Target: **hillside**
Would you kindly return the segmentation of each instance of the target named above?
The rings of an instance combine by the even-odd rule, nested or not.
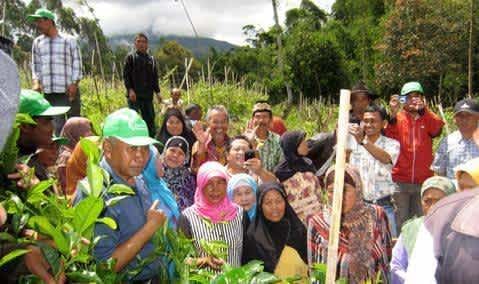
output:
[[[150,48],[155,49],[163,43],[163,42],[172,40],[176,41],[183,46],[192,51],[196,58],[202,58],[206,56],[211,46],[218,51],[228,51],[237,47],[237,46],[225,41],[221,41],[210,38],[201,37],[197,39],[193,37],[174,35],[149,35],[150,43]],[[122,35],[115,35],[108,38],[110,45],[114,48],[121,45],[130,45],[135,34],[124,34]]]

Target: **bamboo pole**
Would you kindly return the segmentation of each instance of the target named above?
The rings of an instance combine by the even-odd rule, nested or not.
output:
[[[2,11],[3,9],[2,22],[2,30],[1,35],[4,36],[6,35],[6,15],[7,1],[5,1],[7,0],[3,1],[3,7]]]
[[[337,266],[339,235],[341,219],[342,205],[344,181],[344,175],[346,160],[346,153],[345,151],[348,131],[348,127],[350,104],[350,90],[341,89],[340,94],[340,99],[338,125],[335,172],[334,187],[331,222],[329,234],[327,266],[326,284],[335,284]]]
[[[468,98],[472,98],[472,92],[473,76],[473,67],[472,63],[473,51],[473,34],[474,14],[474,0],[470,0],[470,13],[469,32],[469,36],[468,57]]]

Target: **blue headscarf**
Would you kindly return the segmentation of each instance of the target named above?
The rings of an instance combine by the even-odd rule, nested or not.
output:
[[[237,187],[245,185],[250,187],[253,191],[254,196],[256,196],[258,191],[258,187],[257,183],[250,175],[242,173],[234,175],[233,175],[229,181],[227,187],[227,191],[228,197],[232,202],[233,200],[234,191]],[[247,212],[250,220],[253,220],[256,214],[256,201],[255,203]]]
[[[150,157],[148,162],[142,174],[146,183],[147,187],[151,194],[153,201],[158,200],[160,201],[159,206],[165,213],[168,218],[169,226],[175,229],[180,215],[179,209],[175,198],[173,194],[168,187],[164,180],[158,177],[156,171],[156,160],[158,155],[158,151],[154,146],[150,146]]]

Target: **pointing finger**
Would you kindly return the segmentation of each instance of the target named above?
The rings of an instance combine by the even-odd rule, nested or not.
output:
[[[151,204],[150,210],[155,210],[159,202],[159,200],[155,200],[152,205]]]

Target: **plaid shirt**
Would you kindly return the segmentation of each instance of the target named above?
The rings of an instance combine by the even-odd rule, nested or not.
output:
[[[72,36],[63,34],[58,34],[54,39],[43,35],[36,37],[32,45],[32,79],[39,80],[43,87],[44,93],[65,93],[68,86],[82,78],[81,54],[76,41]]]
[[[439,175],[446,176],[451,179],[455,179],[455,173],[454,168],[459,165],[479,156],[479,145],[476,144],[473,139],[464,139],[464,138],[459,131],[455,131],[441,141],[432,164],[431,169]]]
[[[393,139],[381,135],[374,144],[389,154],[392,163],[386,164],[383,163],[378,160],[362,146],[356,143],[352,143],[348,146],[352,151],[350,157],[350,164],[354,166],[359,170],[362,182],[363,182],[363,195],[365,200],[374,201],[390,196],[396,191],[396,185],[392,179],[392,169],[398,159],[400,148],[399,142]]]

